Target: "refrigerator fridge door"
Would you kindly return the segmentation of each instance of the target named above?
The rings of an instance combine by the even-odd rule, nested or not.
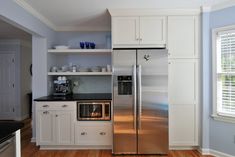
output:
[[[113,77],[113,154],[137,154],[137,145],[136,112],[136,73],[136,50],[114,50],[113,55],[113,68],[114,72]]]
[[[168,68],[167,51],[164,49],[157,50],[159,49],[149,49],[144,50],[137,50],[137,77],[138,109],[138,121],[137,125],[138,129],[138,154],[168,154],[168,104],[167,92],[168,80],[167,76],[168,72]]]

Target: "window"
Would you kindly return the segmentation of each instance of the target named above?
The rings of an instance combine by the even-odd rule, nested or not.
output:
[[[234,121],[235,123],[235,26],[228,26],[230,27],[226,27],[215,29],[213,31],[213,85],[213,93],[214,91],[213,98],[214,102],[213,103],[213,116],[215,119],[222,118],[226,121]]]

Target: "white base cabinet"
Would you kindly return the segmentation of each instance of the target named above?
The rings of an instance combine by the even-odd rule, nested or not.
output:
[[[37,145],[74,145],[74,125],[76,117],[76,102],[36,102],[36,139]]]
[[[77,121],[76,116],[76,102],[36,102],[36,143],[43,149],[111,149],[112,145],[112,121]]]
[[[97,122],[85,122],[79,121],[75,126],[75,144],[82,146],[112,146],[112,123],[110,122],[101,122],[103,121]]]

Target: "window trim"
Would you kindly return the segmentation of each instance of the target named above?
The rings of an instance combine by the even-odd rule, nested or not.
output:
[[[232,30],[235,30],[235,25],[231,25],[227,26],[221,27],[213,29],[212,30],[212,97],[213,95],[212,104],[213,104],[212,109],[212,113],[211,117],[215,120],[221,121],[224,122],[235,123],[235,117],[230,116],[226,115],[219,114],[217,111],[217,55],[216,48],[217,50],[216,44],[217,40],[217,36],[219,33],[220,32],[224,32]]]

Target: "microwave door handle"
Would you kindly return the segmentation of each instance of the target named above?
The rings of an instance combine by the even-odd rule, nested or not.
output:
[[[136,127],[137,123],[136,124],[137,116],[137,95],[136,97],[137,89],[136,74],[136,65],[133,65],[133,77],[132,75],[133,79],[133,105],[134,103],[133,108],[133,116],[134,114],[133,120],[134,118],[133,122],[133,126],[136,131]]]
[[[142,73],[141,69],[141,65],[138,65],[137,68],[137,75],[138,79],[137,77],[138,85],[138,129],[141,129],[141,121],[142,107],[142,85],[141,74],[142,76],[141,71]]]

